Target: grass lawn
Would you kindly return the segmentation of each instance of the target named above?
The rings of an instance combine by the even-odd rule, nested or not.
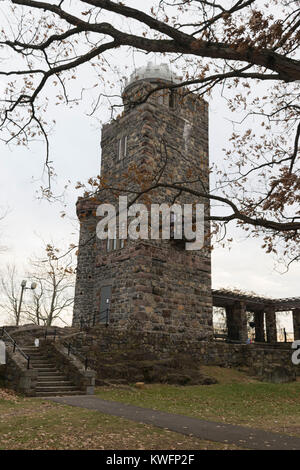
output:
[[[136,450],[144,449],[151,450],[159,450],[170,449],[174,450],[235,449],[235,446],[213,443],[171,432],[148,425],[137,424],[121,418],[114,417],[97,412],[58,404],[40,399],[21,398],[10,393],[6,393],[0,389],[0,450],[20,449],[25,450],[85,449],[108,450],[121,450],[125,449]]]
[[[152,426],[140,424],[94,411],[71,407],[40,399],[21,397],[0,388],[0,450],[19,449],[93,449],[102,450],[145,449],[152,450],[169,449],[174,450],[235,449],[235,446],[210,442],[172,432]],[[205,372],[217,378],[220,382],[215,385],[199,386],[147,385],[141,390],[131,386],[117,386],[101,387],[96,390],[97,395],[102,398],[175,413],[183,414],[205,419],[249,426],[300,436],[300,382],[285,384],[277,384],[261,383],[233,370],[209,367]]]
[[[109,400],[113,400],[136,405],[204,419],[248,426],[300,436],[300,382],[281,384],[262,383],[249,378],[243,374],[233,370],[223,369],[216,367],[209,367],[204,371],[217,378],[219,383],[214,385],[204,386],[146,385],[144,389],[140,390],[133,387],[99,387],[96,392],[99,397]]]

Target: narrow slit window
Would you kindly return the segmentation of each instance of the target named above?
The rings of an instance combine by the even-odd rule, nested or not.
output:
[[[123,160],[127,155],[127,136],[124,136],[119,139],[118,148],[118,156],[119,160]]]
[[[124,236],[126,228],[125,226],[125,222],[122,222],[120,226],[119,227],[119,247],[120,249],[124,248],[125,242],[124,244],[125,240],[126,239],[120,237],[123,236]]]
[[[172,90],[171,89],[169,96],[169,107],[171,108],[175,108],[175,92]]]
[[[163,105],[164,103],[164,98],[163,94],[160,94],[158,97],[158,104]]]

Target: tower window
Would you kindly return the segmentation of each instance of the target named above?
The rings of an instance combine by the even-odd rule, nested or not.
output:
[[[119,139],[118,148],[118,159],[120,160],[124,159],[127,155],[127,136],[123,136]]]
[[[158,96],[157,98],[157,102],[159,105],[163,105],[168,106],[169,104],[169,91],[167,90],[162,90]]]
[[[106,250],[108,252],[114,251],[117,250],[124,248],[126,240],[117,238],[115,239],[107,239]]]
[[[117,244],[118,240],[116,239],[109,239],[108,237],[107,242],[107,252],[113,251],[117,249]]]
[[[175,102],[175,94],[174,90],[170,90],[169,97],[169,107],[171,108],[175,108],[176,103]]]
[[[107,238],[106,247],[106,251],[109,252],[121,249],[125,247],[126,243],[127,240],[123,239],[120,238],[121,235],[119,229],[118,232],[118,236],[116,233],[116,238],[113,239]],[[117,227],[119,222],[120,221],[117,221]]]

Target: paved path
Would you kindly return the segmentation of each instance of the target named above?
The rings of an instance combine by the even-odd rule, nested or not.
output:
[[[95,396],[68,396],[63,397],[55,397],[46,399],[59,403],[98,411],[99,412],[124,418],[140,423],[149,424],[183,434],[188,435],[192,435],[203,440],[212,441],[222,443],[233,444],[246,449],[275,450],[300,450],[300,438],[270,432],[246,427],[202,420],[195,418],[129,405],[118,402],[103,400]]]

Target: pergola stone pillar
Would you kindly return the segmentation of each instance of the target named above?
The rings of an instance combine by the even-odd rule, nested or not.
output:
[[[235,340],[238,339],[238,332],[236,326],[234,322],[233,313],[233,307],[231,306],[226,306],[225,310],[226,312],[226,322],[227,326],[228,338],[229,339]]]
[[[267,342],[269,343],[273,343],[277,342],[277,335],[276,316],[276,312],[274,307],[270,306],[266,306],[265,308],[266,328]]]
[[[228,334],[228,338],[234,340],[246,341],[248,337],[247,320],[247,316],[246,307],[244,303],[239,301],[235,301],[233,305],[226,307],[226,314]]]
[[[263,310],[261,311],[255,311],[254,313],[255,333],[255,341],[258,342],[265,342],[264,323],[264,312]]]
[[[296,340],[300,339],[300,308],[295,308],[297,309],[293,310],[293,322],[294,336],[294,340]]]

